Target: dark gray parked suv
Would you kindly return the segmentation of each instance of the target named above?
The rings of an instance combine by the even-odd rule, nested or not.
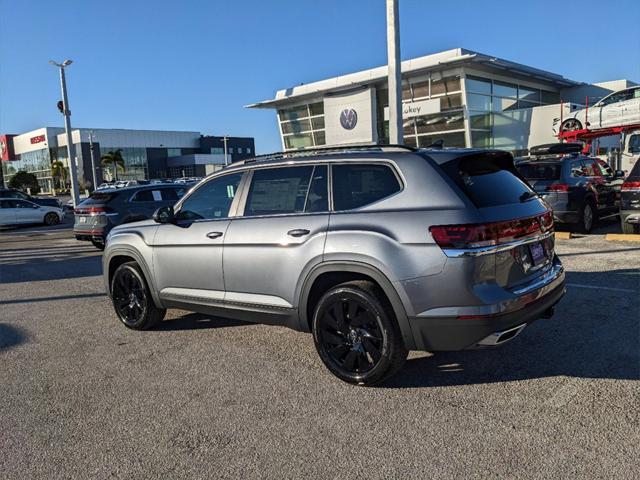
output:
[[[401,367],[410,349],[433,351],[497,346],[517,336],[532,320],[553,315],[553,307],[564,294],[564,270],[554,251],[553,217],[547,206],[517,174],[510,153],[492,150],[416,150],[408,147],[370,146],[276,154],[239,163],[205,179],[173,207],[159,209],[153,220],[118,226],[111,231],[103,258],[105,284],[119,319],[130,329],[147,329],[160,322],[170,307],[258,322],[277,324],[313,333],[317,352],[329,370],[346,382],[369,385],[383,381]]]

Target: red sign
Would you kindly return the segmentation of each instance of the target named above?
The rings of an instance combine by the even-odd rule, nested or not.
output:
[[[30,142],[31,144],[35,144],[43,142],[46,140],[45,135],[40,135],[38,136],[32,137],[30,138]]]
[[[13,144],[12,140],[15,135],[8,134],[0,135],[0,160],[4,161],[8,161],[13,159],[14,155],[13,154]]]

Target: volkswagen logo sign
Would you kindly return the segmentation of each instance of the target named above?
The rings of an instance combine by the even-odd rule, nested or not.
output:
[[[340,123],[343,128],[347,130],[352,130],[357,124],[358,117],[357,113],[354,109],[350,108],[345,108],[340,114]]]

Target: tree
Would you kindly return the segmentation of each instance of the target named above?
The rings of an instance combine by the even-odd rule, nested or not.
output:
[[[32,195],[38,194],[40,191],[40,187],[38,183],[37,178],[34,174],[24,171],[18,171],[11,179],[8,185],[10,188],[14,188],[26,191],[28,188]]]
[[[117,173],[118,167],[123,173],[125,170],[125,164],[121,148],[114,151],[109,151],[106,155],[101,156],[101,160],[102,166],[107,167],[110,165],[113,165],[114,180],[117,180]]]
[[[51,173],[53,177],[58,179],[58,187],[63,190],[66,185],[67,172],[62,161],[58,160],[53,160],[51,166]]]

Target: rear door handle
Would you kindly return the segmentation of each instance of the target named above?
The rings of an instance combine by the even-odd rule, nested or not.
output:
[[[205,235],[210,239],[215,239],[220,237],[224,234],[221,232],[210,232]]]
[[[309,234],[310,232],[309,230],[305,229],[295,229],[287,232],[288,235],[292,237],[301,237]]]

